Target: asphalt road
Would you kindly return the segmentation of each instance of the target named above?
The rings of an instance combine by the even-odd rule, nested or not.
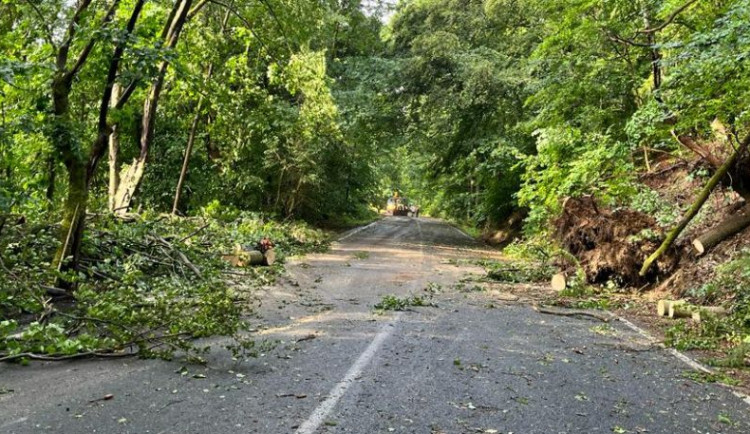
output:
[[[289,264],[287,278],[261,292],[257,337],[279,343],[256,360],[233,361],[217,340],[207,366],[186,366],[186,376],[179,372],[184,363],[147,360],[80,361],[65,363],[33,363],[28,367],[0,365],[0,409],[0,433],[396,433],[750,433],[749,405],[723,386],[691,380],[690,367],[621,323],[540,314],[501,290],[474,291],[472,282],[457,286],[458,281],[481,271],[461,260],[491,256],[457,229],[436,220],[393,217],[347,235],[327,254],[313,255]],[[414,308],[403,312],[376,313],[372,307],[388,294],[430,296],[435,306]]]

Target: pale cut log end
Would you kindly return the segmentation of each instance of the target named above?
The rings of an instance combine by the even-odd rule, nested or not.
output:
[[[693,240],[692,244],[698,256],[702,255],[705,253],[705,249],[702,242],[698,239],[694,239],[696,240]]]
[[[553,276],[551,280],[551,286],[554,291],[560,292],[567,288],[567,280],[565,274],[559,273]]]
[[[271,266],[272,265],[276,262],[276,254],[274,250],[272,249],[268,249],[270,250],[267,250],[264,256],[265,260],[264,261],[265,265]]]
[[[659,300],[657,304],[657,312],[658,316],[662,317],[667,315],[668,311],[668,307],[670,302],[669,300]]]

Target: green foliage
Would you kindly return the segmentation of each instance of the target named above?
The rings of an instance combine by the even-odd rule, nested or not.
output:
[[[728,124],[743,125],[750,123],[750,114],[747,110],[747,100],[750,95],[750,80],[745,72],[750,64],[750,13],[750,4],[747,0],[727,1],[720,7],[692,17],[700,23],[694,33],[680,34],[672,41],[663,44],[665,50],[676,53],[664,62],[670,69],[663,94],[670,111],[680,114],[678,122],[686,127],[697,127],[709,130],[710,123],[715,117]]]
[[[729,353],[725,359],[711,361],[718,366],[743,366],[750,339],[750,252],[746,248],[730,261],[717,267],[715,275],[710,281],[689,291],[688,295],[700,304],[708,304],[723,303],[729,306],[730,315],[726,317],[720,317],[710,316],[698,325],[692,327],[680,322],[668,331],[669,344],[681,349],[700,348],[715,348],[721,345],[729,346]]]
[[[657,192],[647,187],[642,187],[630,200],[630,207],[635,210],[653,216],[661,227],[666,227],[676,222],[682,213],[678,206],[665,200],[659,196]],[[642,234],[647,238],[651,238],[654,234]]]
[[[629,150],[621,143],[612,141],[610,137],[597,134],[585,134],[581,131],[571,128],[550,128],[537,132],[538,143],[536,154],[521,157],[521,163],[525,169],[522,179],[524,183],[517,194],[520,205],[528,207],[530,211],[526,222],[531,231],[543,229],[547,221],[561,211],[561,198],[585,195],[594,195],[601,203],[611,206],[621,202],[635,193],[633,167],[624,162]]]
[[[407,310],[411,307],[431,307],[436,306],[429,299],[430,297],[415,296],[407,297],[398,297],[394,295],[384,295],[381,301],[374,305],[374,309],[382,311],[403,311]]]
[[[178,219],[144,215],[139,221],[124,223],[112,218],[97,218],[83,244],[81,266],[66,277],[77,285],[72,304],[50,305],[44,291],[57,273],[49,268],[50,253],[57,242],[50,227],[43,224],[17,226],[0,237],[3,262],[8,271],[0,276],[0,316],[20,319],[1,321],[0,326],[0,358],[23,358],[25,353],[58,357],[93,354],[108,355],[135,350],[139,356],[170,359],[176,354],[198,358],[208,349],[193,340],[211,336],[235,337],[234,350],[251,354],[255,344],[240,335],[249,326],[240,316],[247,314],[246,289],[229,285],[222,271],[228,266],[220,258],[221,252],[231,252],[236,244],[253,246],[262,236],[269,236],[274,242],[280,257],[326,248],[327,239],[323,233],[300,223],[279,224],[237,212],[234,220],[227,219],[228,212],[219,212],[219,204],[211,209],[224,220],[208,218]],[[250,288],[263,283],[265,271],[249,269]],[[44,322],[31,320],[43,316]]]
[[[512,283],[548,282],[557,269],[549,264],[524,261],[518,262],[496,262],[489,264],[487,276],[491,279],[503,282]]]
[[[679,350],[690,350],[694,349],[709,350],[718,348],[721,341],[722,337],[727,330],[725,322],[721,320],[711,319],[695,326],[688,324],[685,320],[680,320],[674,325],[667,329],[665,336],[665,345],[673,347]]]
[[[734,258],[730,261],[717,267],[714,278],[702,286],[691,289],[689,294],[701,303],[713,303],[730,300],[734,311],[746,317],[747,323],[750,327],[750,249],[744,249]]]

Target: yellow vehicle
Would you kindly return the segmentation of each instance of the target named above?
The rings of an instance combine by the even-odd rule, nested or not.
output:
[[[387,202],[387,204],[386,209],[387,213],[393,214],[394,210],[396,210],[397,206],[397,201],[393,198],[389,198]]]
[[[394,216],[409,216],[409,209],[408,202],[405,198],[399,197],[397,193],[395,193],[394,196],[388,199],[386,209],[387,212]]]

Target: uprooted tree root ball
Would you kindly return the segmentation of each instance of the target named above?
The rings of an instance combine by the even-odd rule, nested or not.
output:
[[[658,247],[663,234],[654,230],[659,227],[653,217],[637,211],[626,209],[611,210],[599,206],[591,196],[577,198],[569,198],[564,202],[562,215],[554,221],[555,236],[563,248],[569,252],[579,261],[588,281],[592,283],[604,283],[611,279],[622,285],[639,285],[654,279],[658,275],[670,274],[677,265],[679,258],[679,251],[677,247],[671,248],[644,277],[639,276],[639,271],[645,258]]]

